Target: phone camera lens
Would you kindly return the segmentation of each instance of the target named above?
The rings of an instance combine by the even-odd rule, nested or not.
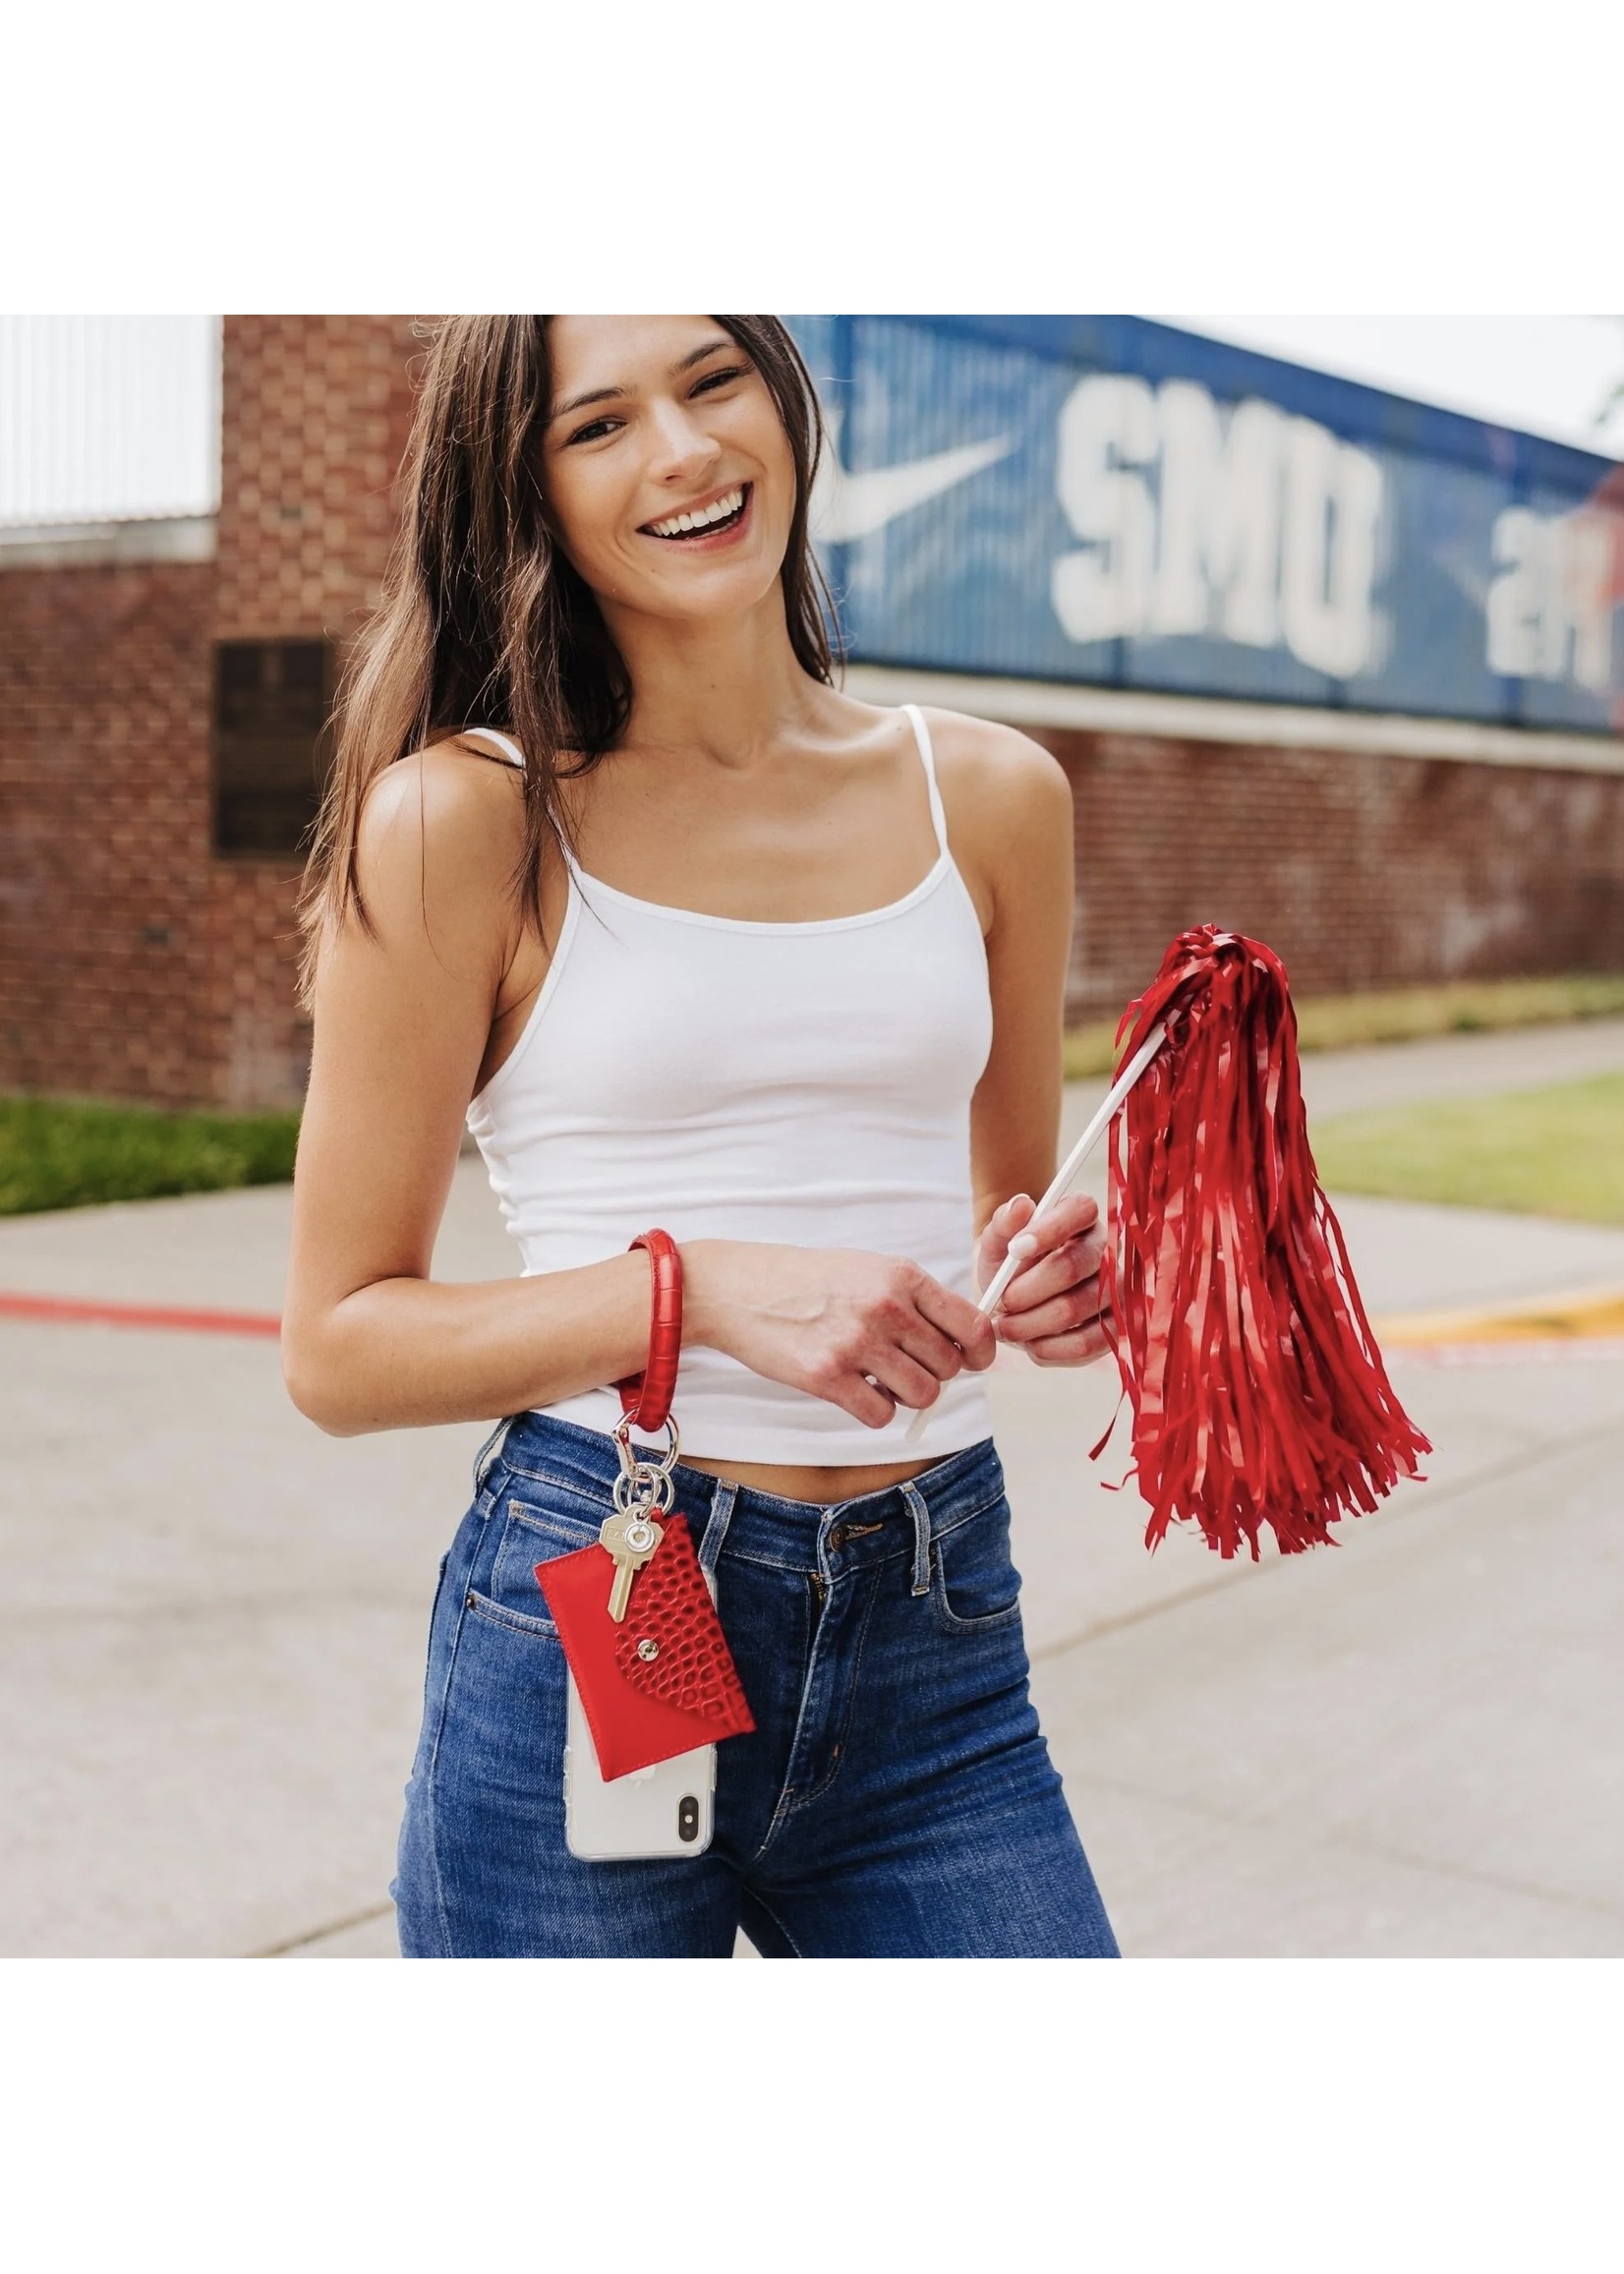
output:
[[[697,1839],[699,1829],[699,1803],[697,1797],[688,1794],[679,1801],[677,1826],[679,1838],[685,1842]]]

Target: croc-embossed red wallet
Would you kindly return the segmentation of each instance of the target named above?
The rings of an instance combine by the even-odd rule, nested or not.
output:
[[[627,1616],[618,1624],[609,1613],[613,1565],[597,1544],[534,1566],[586,1713],[603,1778],[609,1780],[726,1736],[750,1732],[755,1725],[683,1516],[667,1511],[661,1518],[665,1539],[633,1580]]]

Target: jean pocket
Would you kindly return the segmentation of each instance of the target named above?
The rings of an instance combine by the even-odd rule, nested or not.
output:
[[[551,1637],[557,1632],[536,1574],[536,1566],[597,1543],[602,1517],[573,1495],[561,1495],[557,1501],[532,1501],[510,1496],[503,1503],[503,1519],[487,1589],[469,1591],[468,1607],[500,1623]],[[610,1573],[606,1557],[606,1596]]]
[[[960,1635],[986,1633],[1018,1623],[1020,1576],[1011,1557],[1009,1503],[1002,1495],[984,1509],[938,1536],[931,1545],[932,1602],[937,1623],[947,1632]]]

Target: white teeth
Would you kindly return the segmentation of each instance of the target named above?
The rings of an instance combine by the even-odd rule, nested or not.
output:
[[[663,537],[672,537],[726,519],[742,507],[744,493],[741,486],[708,507],[695,512],[682,513],[649,525],[654,534]]]

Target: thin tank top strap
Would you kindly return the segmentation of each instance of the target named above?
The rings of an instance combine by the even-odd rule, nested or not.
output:
[[[521,750],[512,738],[499,730],[486,728],[469,728],[462,730],[460,739],[482,739],[495,744],[505,759],[521,772],[525,770],[525,761]],[[578,886],[581,873],[571,850],[560,835],[554,831],[554,841],[563,856],[572,887]]]
[[[461,731],[460,739],[483,739],[495,743],[506,760],[523,772],[525,764],[524,757],[518,746],[510,737],[495,729],[477,728],[466,728]]]
[[[931,814],[940,856],[949,853],[945,814],[937,780],[933,748],[928,727],[918,705],[908,703],[901,706],[911,724],[926,777]]]

